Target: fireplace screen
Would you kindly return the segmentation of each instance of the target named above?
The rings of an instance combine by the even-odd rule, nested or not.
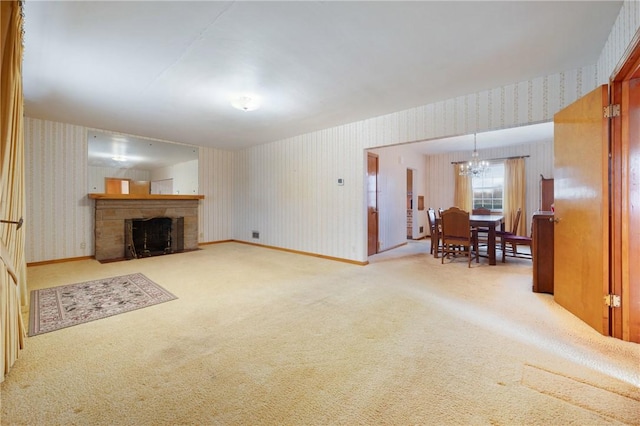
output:
[[[125,258],[139,258],[174,253],[183,250],[183,218],[175,218],[162,217],[158,218],[138,219],[131,219],[125,220]]]

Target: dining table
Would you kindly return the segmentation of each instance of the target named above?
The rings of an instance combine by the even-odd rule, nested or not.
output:
[[[475,215],[471,214],[469,217],[470,227],[477,228],[484,228],[488,230],[487,243],[487,254],[490,265],[496,265],[496,231],[499,226],[500,231],[504,232],[505,230],[504,216],[500,215]],[[436,235],[435,242],[440,240],[439,232],[441,218],[437,217]],[[437,248],[434,252],[434,257],[438,259],[438,251]]]

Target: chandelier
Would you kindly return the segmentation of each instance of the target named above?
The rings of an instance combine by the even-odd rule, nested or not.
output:
[[[489,162],[479,160],[479,155],[476,148],[476,135],[474,132],[474,148],[471,159],[467,164],[462,164],[460,168],[459,175],[464,176],[469,176],[474,177],[483,175],[487,171],[489,166]]]

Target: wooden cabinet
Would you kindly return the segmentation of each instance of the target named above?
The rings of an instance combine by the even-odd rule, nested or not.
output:
[[[552,211],[551,204],[555,203],[554,202],[554,178],[545,178],[541,174],[540,189],[540,202],[539,211]]]
[[[553,213],[549,211],[540,211],[533,214],[532,223],[532,250],[533,272],[533,291],[537,292],[554,294],[554,230]]]

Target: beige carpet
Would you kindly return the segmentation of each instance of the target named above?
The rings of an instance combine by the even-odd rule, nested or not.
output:
[[[469,269],[463,260],[443,265],[428,255],[428,242],[411,242],[406,246],[372,257],[371,264],[365,267],[235,243],[206,246],[201,251],[105,264],[89,260],[28,268],[30,290],[140,271],[178,297],[175,301],[29,338],[24,352],[1,386],[1,425],[212,425],[456,424],[485,425],[573,425],[640,424],[640,345],[603,337],[554,303],[551,295],[531,293],[531,261],[520,259],[493,266],[482,263]]]

